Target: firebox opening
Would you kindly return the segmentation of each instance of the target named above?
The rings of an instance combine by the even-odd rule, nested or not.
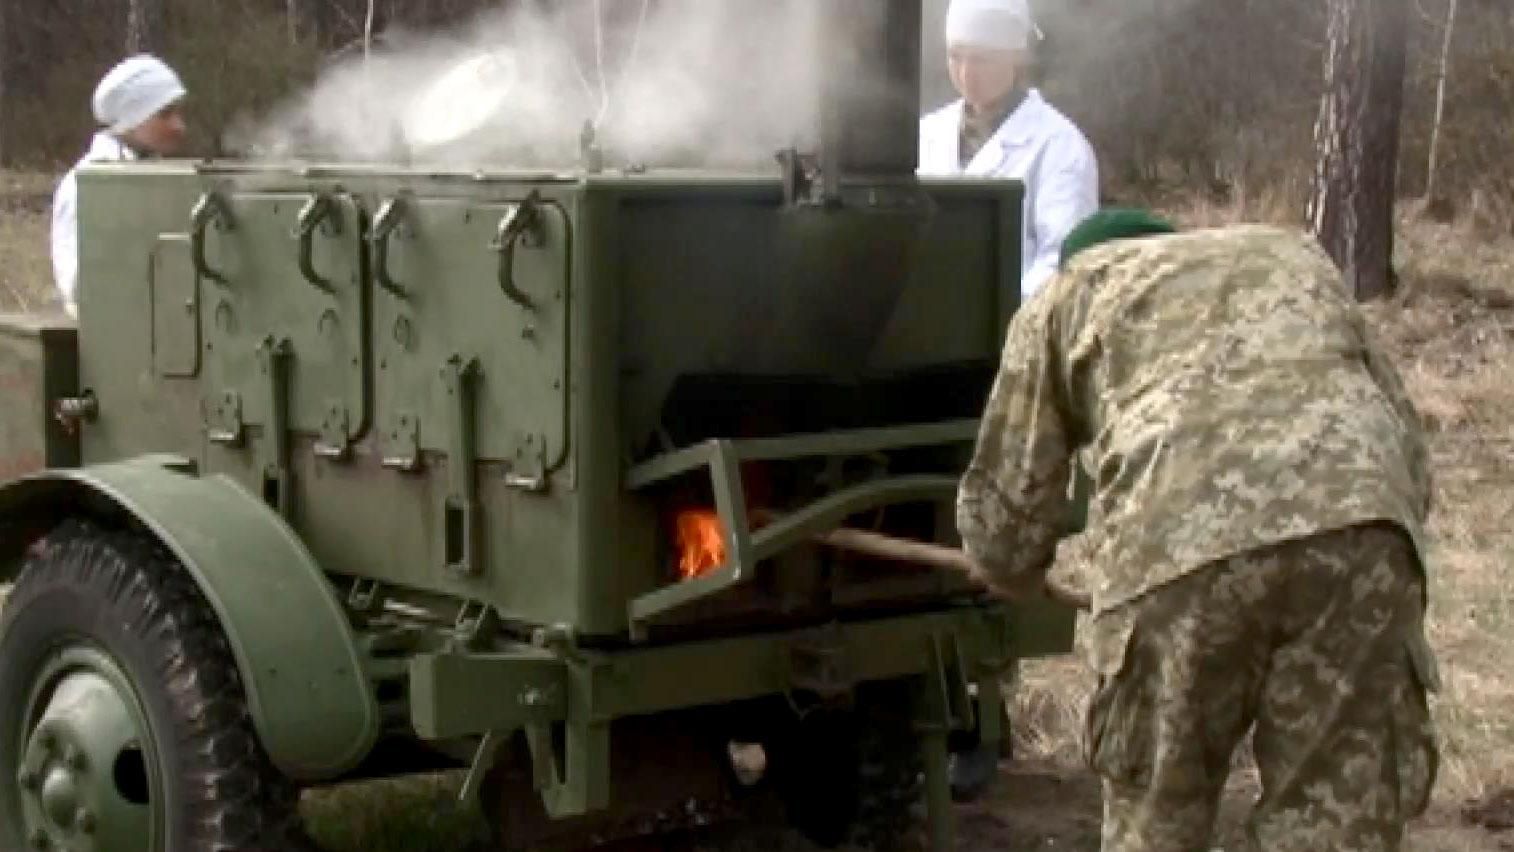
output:
[[[966,420],[978,418],[992,382],[993,363],[970,362],[850,383],[805,377],[701,374],[681,377],[663,405],[659,445],[648,456],[718,438],[741,440]],[[965,462],[962,448],[948,446],[742,463],[741,476],[749,523],[754,532],[779,516],[847,487],[881,477],[915,474],[954,475]],[[719,519],[708,471],[701,468],[667,484],[657,493],[668,579],[688,582],[727,564],[732,534]],[[819,546],[808,549],[807,581],[831,589],[839,584],[911,586],[931,583],[929,571]],[[950,538],[949,513],[937,503],[919,502],[869,509],[845,519],[842,526],[927,542]],[[781,566],[762,565],[750,592],[786,600],[815,595],[782,587],[794,581]],[[829,605],[835,596],[828,591],[821,595]]]

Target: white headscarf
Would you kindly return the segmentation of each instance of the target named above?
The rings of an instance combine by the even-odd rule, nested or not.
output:
[[[118,135],[134,129],[163,109],[184,97],[186,90],[176,73],[156,57],[144,54],[131,57],[123,61],[104,76],[95,90],[92,103],[95,119],[110,133]]]
[[[996,50],[1024,50],[1029,46],[1031,32],[1038,33],[1027,0],[952,0],[946,16],[946,39],[948,44],[961,44]]]

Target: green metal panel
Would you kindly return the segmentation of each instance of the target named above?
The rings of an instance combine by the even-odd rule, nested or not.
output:
[[[195,380],[163,377],[155,367],[154,341],[155,305],[152,293],[155,260],[161,235],[189,235],[193,207],[202,189],[201,182],[184,163],[93,164],[79,172],[80,270],[79,274],[78,381],[80,390],[92,393],[99,401],[100,417],[81,430],[82,457],[85,462],[118,460],[150,453],[173,453],[199,457],[202,431],[200,390]],[[170,265],[182,260],[173,247],[163,259]],[[179,266],[174,286],[183,285],[187,276]]]
[[[625,459],[620,401],[633,383],[637,365],[624,357],[621,331],[626,321],[621,289],[631,284],[620,278],[629,252],[621,212],[620,181],[603,184],[590,180],[573,208],[577,222],[574,261],[574,297],[570,407],[575,430],[575,513],[564,560],[556,569],[562,582],[571,582],[571,600],[580,630],[599,635],[617,635],[626,629],[625,601],[655,586],[656,515],[653,506],[627,498],[623,482]]]
[[[503,224],[522,213],[523,196],[507,203],[435,198],[402,199],[395,204],[397,223],[387,242],[387,261],[374,267],[388,270],[390,282],[375,295],[375,345],[378,357],[377,402],[383,413],[387,457],[404,457],[414,446],[440,453],[448,452],[448,422],[454,416],[437,372],[450,358],[477,359],[479,368],[475,413],[478,457],[516,465],[525,476],[559,469],[567,457],[567,372],[568,260],[571,249],[570,221],[564,208],[553,200],[533,204],[538,227],[522,235],[509,255],[499,241]],[[502,276],[518,291],[514,298],[501,284]]]
[[[870,360],[875,369],[893,369],[990,357],[996,359],[1008,319],[1019,303],[1020,259],[1020,207],[1024,189],[1018,181],[927,181],[925,185],[937,206],[923,245],[918,266]]]
[[[70,320],[0,315],[0,483],[48,467],[72,466],[79,462],[78,436],[69,434],[53,416],[53,404],[57,399],[77,393],[77,357],[75,328]]]
[[[471,655],[457,654],[433,654],[414,657],[410,663],[410,702],[413,727],[420,737],[435,740],[451,739],[496,730],[513,730],[528,724],[560,721],[568,717],[568,664],[545,650],[525,649],[504,653]]]
[[[192,260],[192,240],[187,234],[164,234],[159,236],[153,251],[149,284],[152,309],[152,351],[155,370],[159,376],[174,378],[192,378],[198,373],[200,362],[200,328],[198,278]]]
[[[378,733],[379,718],[362,660],[345,614],[320,569],[291,530],[242,488],[223,477],[199,477],[183,472],[190,464],[179,458],[151,457],[36,475],[0,490],[0,517],[17,517],[40,512],[56,518],[90,496],[106,498],[148,527],[189,570],[219,618],[238,664],[259,738],[275,765],[294,779],[309,781],[330,779],[353,767],[369,751]]]
[[[578,493],[557,487],[545,494],[526,493],[507,485],[504,469],[484,465],[478,479],[485,569],[475,576],[446,571],[441,560],[441,507],[449,485],[444,475],[407,474],[383,468],[376,434],[354,446],[350,461],[334,465],[314,455],[313,438],[303,437],[291,441],[290,521],[316,559],[328,572],[365,577],[395,585],[493,601],[504,618],[533,623],[581,623],[577,602],[580,592],[570,546],[578,526],[575,515]],[[206,468],[233,477],[250,490],[256,488],[259,475],[255,456],[246,450],[216,446],[208,451]]]
[[[967,674],[1001,671],[1013,658],[1045,656],[1064,652],[1071,647],[1071,613],[1056,607],[1042,624],[1052,628],[1047,638],[1026,644],[1013,628],[1018,614],[1003,606],[989,605],[849,623],[835,623],[818,628],[613,652],[569,651],[556,656],[535,647],[497,654],[440,654],[419,656],[411,661],[411,710],[416,729],[426,736],[454,737],[490,731],[510,731],[528,724],[564,720],[574,715],[599,721],[748,699],[795,690],[816,674],[805,663],[818,648],[834,663],[833,673],[847,683],[883,680],[928,672],[940,638],[950,638],[958,649]],[[570,681],[583,681],[578,691],[590,704],[577,707]]]
[[[316,191],[307,193],[262,192],[226,193],[223,202],[229,224],[219,227],[203,226],[208,269],[201,271],[202,333],[206,355],[202,389],[209,433],[237,439],[243,426],[267,426],[273,413],[259,365],[259,347],[287,343],[294,369],[286,406],[289,428],[321,435],[321,446],[336,456],[369,425],[370,351],[366,339],[369,301],[362,270],[362,212],[353,197]]]

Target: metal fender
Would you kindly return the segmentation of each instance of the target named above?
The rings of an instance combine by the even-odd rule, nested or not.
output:
[[[354,767],[370,751],[379,730],[379,714],[358,646],[343,608],[316,561],[283,520],[234,481],[222,476],[197,476],[188,460],[171,456],[153,456],[75,469],[49,470],[0,488],[0,582],[10,581],[20,565],[19,555],[48,529],[70,514],[125,513],[155,535],[186,567],[216,613],[238,665],[255,728],[272,762],[292,779],[309,782],[331,779]]]

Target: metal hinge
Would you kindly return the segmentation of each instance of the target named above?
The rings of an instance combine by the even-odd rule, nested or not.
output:
[[[547,442],[544,435],[527,434],[522,445],[517,448],[515,461],[504,476],[504,481],[507,487],[535,494],[544,493],[548,490],[549,483],[546,458]]]
[[[228,446],[240,446],[245,438],[245,423],[243,417],[243,409],[240,394],[234,391],[225,391],[214,405],[210,418],[208,437],[211,442]]]
[[[350,444],[348,435],[350,422],[348,412],[344,403],[340,401],[332,401],[328,403],[326,415],[323,420],[320,438],[314,449],[316,456],[335,461],[346,460],[350,451]]]
[[[382,458],[382,464],[385,468],[407,472],[414,472],[421,468],[421,455],[418,416],[405,411],[396,417],[387,433],[388,438]]]

